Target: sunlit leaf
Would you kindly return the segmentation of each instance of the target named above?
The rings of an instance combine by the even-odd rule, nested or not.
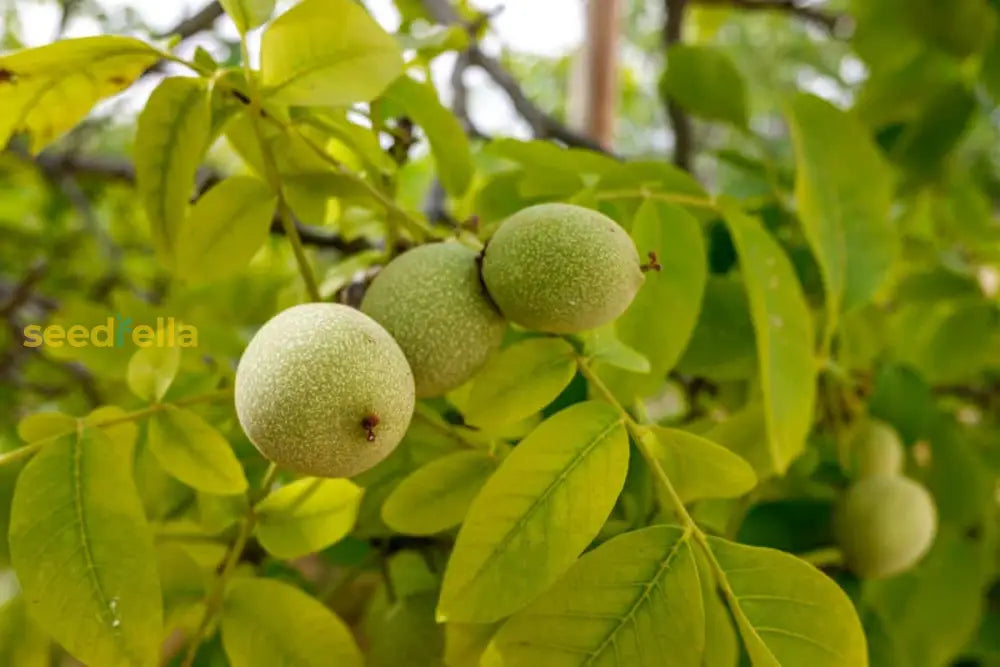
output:
[[[262,24],[269,19],[274,10],[275,0],[220,0],[221,5],[232,19],[240,33],[244,33]]]
[[[166,405],[150,417],[148,429],[148,446],[164,470],[184,483],[197,489],[216,494],[239,494],[247,488],[247,482],[240,464],[226,439],[216,430],[195,413],[170,405]]]
[[[311,479],[307,478],[294,481],[271,493],[254,508],[257,516],[256,536],[264,548],[280,558],[294,558],[319,551],[333,544],[345,536],[354,526],[363,490],[347,479]]]
[[[21,473],[15,492],[11,516],[10,541],[12,561],[26,599],[31,601],[31,617],[72,655],[90,665],[158,665],[162,626],[161,598],[152,538],[131,474],[131,461],[100,430],[86,428],[46,445]]]
[[[402,71],[402,60],[396,43],[367,13],[363,6],[351,0],[304,0],[271,23],[262,37],[261,52],[261,75],[265,96],[275,102],[298,105],[343,106],[376,98]]]
[[[163,398],[173,381],[179,367],[181,352],[179,347],[154,347],[140,348],[131,357],[127,371],[126,378],[129,387],[139,398],[151,402],[158,402]]]
[[[577,556],[597,534],[609,514],[624,483],[628,462],[628,440],[620,415],[605,403],[583,402],[563,410],[541,424],[513,450],[473,502],[461,527],[446,571],[438,611],[439,621],[486,622],[497,620],[521,608],[563,574]]]
[[[753,489],[757,481],[753,468],[743,459],[726,448],[703,437],[682,430],[656,426],[651,426],[651,431],[659,445],[658,452],[662,465],[681,499],[686,502],[704,498],[727,498],[740,496]]]

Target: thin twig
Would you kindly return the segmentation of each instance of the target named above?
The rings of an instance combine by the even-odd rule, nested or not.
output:
[[[674,142],[673,163],[677,166],[690,172],[693,153],[693,130],[691,120],[680,105],[669,95],[665,101],[668,115],[674,134]],[[665,0],[666,16],[663,32],[664,45],[667,49],[681,41],[687,0]]]
[[[804,21],[819,27],[837,37],[845,18],[841,15],[826,12],[809,4],[794,0],[692,0],[700,4],[709,5],[729,5],[741,10],[752,11],[775,11],[788,13]]]

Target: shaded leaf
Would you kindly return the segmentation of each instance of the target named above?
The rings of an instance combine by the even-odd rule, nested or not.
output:
[[[49,640],[30,618],[23,596],[17,595],[0,606],[0,664],[16,667],[50,667],[52,648]]]
[[[742,128],[747,124],[747,94],[745,82],[730,58],[716,48],[706,46],[677,44],[670,47],[667,53],[667,67],[661,82],[661,92],[672,98],[692,113],[709,119],[725,121]]]
[[[437,172],[442,184],[449,194],[457,197],[463,195],[470,185],[474,169],[468,138],[462,126],[455,116],[441,104],[432,84],[419,82],[405,75],[396,79],[383,94],[383,101],[391,107],[382,111],[387,115],[401,115],[409,118],[424,130],[437,166]]]
[[[207,149],[211,132],[211,104],[206,82],[196,78],[171,77],[166,79],[155,89],[138,118],[133,153],[135,162],[137,187],[144,204],[155,248],[167,264],[172,264],[177,237],[187,214],[197,171]]]
[[[516,611],[553,583],[597,534],[610,513],[624,483],[628,465],[628,440],[621,417],[611,406],[596,402],[583,402],[563,410],[541,424],[510,453],[473,502],[458,536],[446,570],[438,611],[438,621],[491,622]]]

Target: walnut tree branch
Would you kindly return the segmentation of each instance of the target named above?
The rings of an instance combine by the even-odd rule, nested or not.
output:
[[[182,20],[174,26],[156,37],[163,38],[177,35],[183,40],[211,28],[216,20],[223,15],[224,11],[219,2],[213,1],[196,13]]]
[[[538,138],[548,138],[555,139],[571,147],[579,147],[601,152],[608,153],[599,143],[582,133],[572,129],[550,114],[541,109],[531,101],[513,75],[495,58],[484,53],[476,42],[472,41],[465,54],[470,64],[479,67],[487,73],[497,86],[502,89],[518,113],[531,127],[534,135]],[[435,21],[444,25],[461,25],[471,27],[460,16],[448,0],[421,0],[426,13]],[[474,31],[470,29],[470,38],[475,39]]]
[[[693,150],[693,130],[690,118],[673,98],[667,97],[665,101],[668,115],[674,134],[674,148],[673,161],[675,165],[687,171],[691,171],[691,165]],[[683,27],[684,16],[687,0],[665,0],[666,16],[663,32],[664,45],[668,49],[681,40]]]

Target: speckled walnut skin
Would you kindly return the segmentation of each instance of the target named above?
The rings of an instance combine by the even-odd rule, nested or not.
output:
[[[631,238],[615,221],[596,211],[568,204],[542,204],[523,209],[503,222],[488,243],[482,265],[482,275],[488,291],[500,310],[509,320],[530,329],[554,333],[573,333],[595,328],[613,320],[626,310],[643,282],[638,253]]]
[[[400,345],[413,370],[417,397],[439,396],[461,385],[475,374],[500,346],[507,324],[486,293],[480,278],[476,252],[454,241],[424,245],[407,251],[388,264],[373,281],[361,305],[363,311],[384,326]]]
[[[265,457],[286,469],[306,475],[328,477],[350,477],[370,468],[388,456],[404,436],[413,412],[415,397],[413,376],[401,349],[388,333],[371,318],[350,307],[338,304],[314,303],[295,306],[280,313],[264,324],[247,346],[236,373],[235,401],[238,418],[249,438]]]

